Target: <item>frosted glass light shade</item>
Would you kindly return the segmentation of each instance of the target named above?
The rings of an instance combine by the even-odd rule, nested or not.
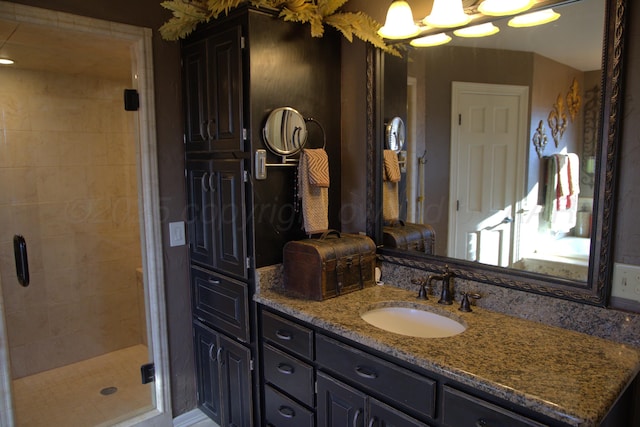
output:
[[[519,13],[527,10],[533,6],[535,0],[485,0],[479,5],[478,10],[485,15],[497,16],[501,16]]]
[[[415,47],[429,47],[441,45],[446,44],[453,39],[445,33],[439,33],[437,34],[423,37],[412,40],[410,44]]]
[[[474,37],[484,37],[492,35],[497,33],[501,30],[492,23],[483,24],[467,27],[460,29],[454,31],[454,34],[459,37],[473,38]]]
[[[431,27],[442,28],[449,28],[468,24],[472,18],[464,12],[462,0],[435,0],[430,15],[429,15],[423,19],[423,23]]]
[[[508,23],[509,26],[517,28],[526,27],[530,27],[545,24],[557,20],[561,15],[551,9],[547,9],[535,12],[527,14],[517,16],[511,19]]]
[[[391,39],[403,39],[415,36],[421,31],[420,27],[415,23],[410,6],[406,1],[394,1],[389,8],[387,12],[385,24],[378,30],[378,34],[384,38]]]

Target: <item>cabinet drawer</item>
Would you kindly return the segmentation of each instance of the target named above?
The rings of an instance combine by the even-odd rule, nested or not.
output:
[[[316,341],[316,361],[321,367],[355,383],[364,388],[371,394],[382,398],[395,406],[407,408],[420,414],[433,418],[435,413],[436,381],[420,375],[327,337],[317,334]]]
[[[283,348],[294,353],[310,360],[313,358],[313,331],[300,325],[298,325],[272,313],[266,312],[262,312],[262,336],[267,340],[278,345]]]
[[[543,427],[545,425],[532,420],[480,399],[459,391],[448,386],[443,386],[443,421],[446,426],[455,427],[468,425],[473,426],[510,427]]]
[[[265,406],[265,422],[267,427],[313,427],[314,423],[314,414],[300,405],[296,403],[287,397],[267,385],[264,390]]]
[[[199,268],[193,267],[192,272],[192,296],[194,315],[205,322],[234,336],[245,342],[249,341],[248,302],[248,291],[247,284],[213,274]]]
[[[314,374],[313,367],[308,365],[289,355],[265,343],[263,349],[264,376],[266,381],[271,383],[308,406],[313,406],[314,388]]]

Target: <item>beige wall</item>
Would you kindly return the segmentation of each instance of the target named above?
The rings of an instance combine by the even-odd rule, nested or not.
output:
[[[134,114],[123,111],[122,93],[126,83],[36,71],[0,70],[0,268],[9,339],[13,379],[139,343],[141,328],[137,303],[136,270],[141,264],[138,218]],[[21,287],[16,280],[12,240],[14,234],[22,234],[27,240],[31,281],[29,287]]]

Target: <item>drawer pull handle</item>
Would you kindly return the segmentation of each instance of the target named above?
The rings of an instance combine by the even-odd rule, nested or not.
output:
[[[288,364],[284,363],[280,363],[279,365],[278,363],[277,370],[282,373],[289,375],[294,373],[295,370],[294,367]]]
[[[219,285],[221,281],[213,279],[208,279],[208,282],[211,284],[215,285]]]
[[[295,412],[291,407],[285,406],[281,406],[278,410],[278,411],[283,417],[291,419],[291,418],[295,417]]]
[[[359,365],[355,367],[355,372],[361,377],[368,379],[376,379],[378,376],[377,372],[371,369],[361,366],[359,366]]]
[[[202,175],[201,180],[201,186],[204,193],[206,193],[210,190],[209,189],[207,186],[207,177],[208,173],[206,172]]]
[[[292,339],[293,335],[288,331],[278,329],[276,332],[277,339],[278,338],[282,340],[289,341]]]
[[[359,418],[362,412],[362,410],[360,409],[358,409],[355,414],[353,419],[352,426],[353,427],[357,427],[358,423],[357,423]]]

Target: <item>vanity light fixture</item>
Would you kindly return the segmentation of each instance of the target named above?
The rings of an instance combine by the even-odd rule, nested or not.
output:
[[[478,7],[478,9],[482,14],[494,16],[500,16],[516,14],[523,12],[531,8],[535,2],[535,0],[484,0]]]
[[[459,29],[454,31],[454,34],[459,37],[471,38],[478,37],[484,37],[492,35],[497,33],[501,30],[492,23],[486,23],[482,24],[473,26]]]
[[[389,39],[403,39],[412,37],[418,35],[422,29],[415,23],[410,6],[406,1],[393,1],[387,12],[385,24],[378,30],[378,34],[383,37]]]
[[[471,20],[471,16],[466,14],[463,9],[462,0],[435,0],[430,14],[423,19],[423,23],[431,27],[440,28],[450,28],[468,24]]]
[[[14,61],[8,58],[0,58],[0,65],[9,65],[14,64]]]
[[[547,9],[517,16],[508,21],[508,25],[515,28],[530,27],[534,26],[541,25],[552,22],[558,19],[561,15],[551,9]]]
[[[410,44],[415,47],[430,47],[442,45],[447,43],[453,39],[445,33],[439,33],[437,34],[423,37],[411,40]]]

